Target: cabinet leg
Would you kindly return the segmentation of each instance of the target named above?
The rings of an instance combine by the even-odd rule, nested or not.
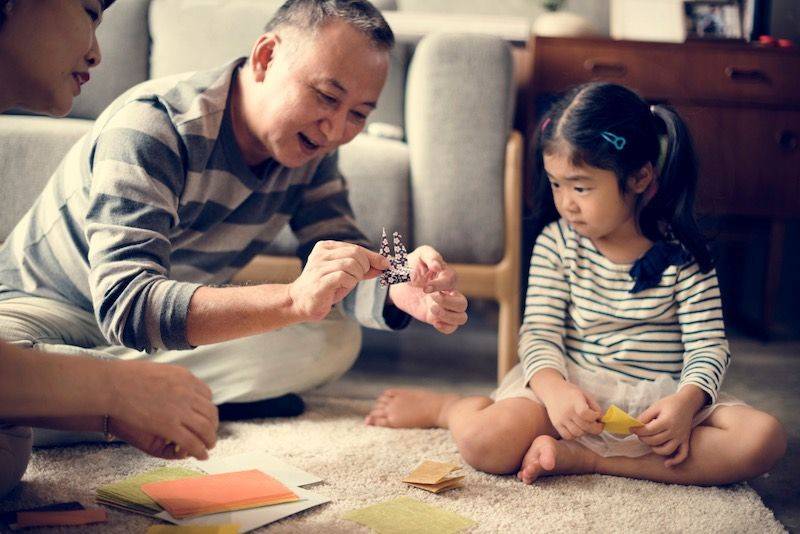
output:
[[[767,262],[765,274],[763,297],[763,304],[762,325],[764,338],[767,339],[771,336],[773,324],[775,307],[776,307],[779,290],[780,277],[782,268],[785,231],[785,221],[778,219],[774,219],[771,223],[768,243]]]

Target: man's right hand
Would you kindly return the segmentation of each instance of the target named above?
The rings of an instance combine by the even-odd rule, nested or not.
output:
[[[108,415],[128,428],[140,430],[142,434],[160,438],[177,446],[188,454],[202,460],[208,457],[208,449],[215,447],[218,424],[217,407],[212,402],[211,389],[186,369],[178,366],[142,361],[127,361],[117,360],[107,362],[111,394]]]
[[[327,316],[333,306],[342,300],[360,281],[377,277],[384,269],[389,269],[389,260],[379,254],[354,244],[334,241],[320,241],[314,247],[300,276],[289,285],[289,295],[293,312],[301,321],[306,320],[320,321]]]

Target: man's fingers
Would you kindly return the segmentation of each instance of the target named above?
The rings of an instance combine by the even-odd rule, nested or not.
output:
[[[433,303],[429,309],[431,314],[433,315],[434,321],[446,323],[458,326],[465,324],[467,320],[467,316],[466,313],[460,312],[452,312],[445,309],[437,303]]]
[[[417,259],[425,263],[430,270],[438,271],[442,270],[447,266],[441,254],[432,247],[427,245],[423,245],[416,248],[412,253]]]
[[[433,322],[433,326],[440,332],[446,334],[450,334],[456,331],[458,327],[454,325],[438,322]]]
[[[356,259],[349,257],[344,258],[333,259],[323,262],[316,267],[316,274],[321,277],[334,272],[340,271],[345,272],[357,279],[361,280],[367,271]]]
[[[368,262],[370,267],[380,270],[387,270],[390,266],[389,260],[385,257],[376,252],[371,251],[362,247],[357,247],[360,249],[359,252],[362,256]]]
[[[431,298],[444,309],[454,312],[465,312],[468,307],[468,302],[465,296],[459,292],[455,291],[440,291],[432,294]]]
[[[454,270],[448,268],[442,271],[437,272],[434,276],[429,279],[425,285],[425,293],[432,293],[436,291],[450,291],[454,290],[457,284],[457,275]]]
[[[356,286],[359,281],[360,280],[347,273],[342,271],[338,271],[327,274],[320,279],[320,284],[324,290],[334,293],[339,293],[338,290],[344,290],[344,296],[348,293]]]

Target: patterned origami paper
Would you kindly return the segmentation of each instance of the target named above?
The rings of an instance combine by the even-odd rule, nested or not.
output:
[[[393,232],[393,240],[394,256],[391,255],[389,244],[385,228],[382,233],[381,246],[379,253],[383,256],[389,259],[390,267],[380,275],[379,282],[381,286],[388,286],[405,282],[409,282],[411,278],[411,270],[408,264],[407,250],[402,241],[402,236],[397,232]]]

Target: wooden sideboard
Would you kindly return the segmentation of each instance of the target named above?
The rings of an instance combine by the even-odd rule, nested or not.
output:
[[[591,81],[608,81],[625,85],[635,90],[650,102],[673,105],[687,122],[693,136],[701,167],[697,209],[704,214],[745,216],[768,219],[771,227],[764,290],[763,316],[759,329],[768,334],[778,291],[786,220],[800,217],[800,50],[759,47],[740,42],[698,41],[676,44],[587,39],[532,37],[524,52],[516,55],[520,88],[516,123],[529,140],[539,112],[551,97],[575,85]]]

